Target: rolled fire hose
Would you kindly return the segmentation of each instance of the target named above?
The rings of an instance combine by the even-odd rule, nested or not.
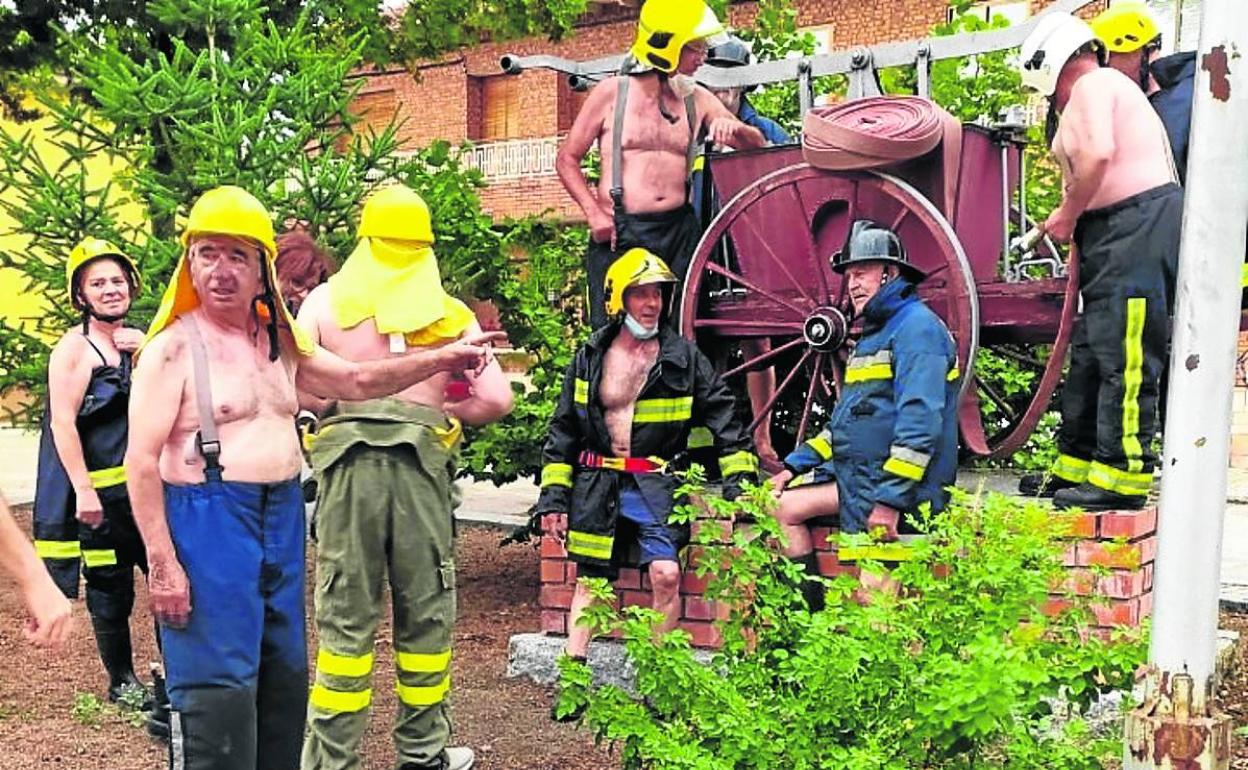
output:
[[[945,136],[951,116],[929,100],[921,97],[900,95],[862,98],[833,105],[812,108],[804,117],[802,142],[804,159],[813,166],[830,170],[850,170],[881,167],[916,158],[933,150]]]

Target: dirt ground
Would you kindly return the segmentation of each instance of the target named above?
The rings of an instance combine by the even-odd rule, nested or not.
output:
[[[458,544],[460,618],[455,631],[453,677],[455,742],[475,748],[481,770],[607,770],[620,766],[605,750],[595,747],[589,734],[548,720],[551,693],[531,683],[505,678],[508,638],[514,633],[538,629],[538,558],[532,549],[520,546],[497,547],[500,535],[493,530],[464,528]],[[148,739],[142,729],[128,725],[114,709],[92,714],[88,694],[103,695],[104,682],[84,608],[78,602],[75,633],[68,650],[57,657],[30,649],[17,634],[22,612],[11,583],[0,577],[0,745],[0,769],[9,770],[157,770],[164,767],[164,748]],[[395,710],[392,652],[387,627],[383,627],[377,646],[372,725],[364,740],[367,770],[388,770],[394,759],[389,733]],[[1244,665],[1242,661],[1222,689],[1220,701],[1237,726],[1248,724],[1248,665]],[[137,660],[142,666],[155,655],[145,595],[140,594],[134,624]],[[1232,768],[1248,770],[1248,742],[1236,735]],[[1237,630],[1248,640],[1248,615],[1223,614],[1222,627]],[[310,640],[310,658],[315,656],[315,639]],[[18,515],[28,529],[28,516]]]
[[[530,682],[505,678],[508,638],[513,634],[538,629],[538,557],[532,548],[512,545],[500,550],[498,531],[464,527],[458,542],[459,618],[455,631],[452,681],[454,742],[475,749],[481,770],[604,770],[619,766],[606,751],[595,747],[590,734],[549,720],[552,693]],[[94,716],[80,704],[87,694],[103,697],[105,683],[82,601],[76,602],[75,633],[67,650],[57,657],[30,649],[17,633],[23,613],[11,583],[0,577],[0,769],[9,770],[156,770],[165,767],[164,747],[148,739],[143,729],[130,726],[113,708]],[[378,638],[371,725],[364,742],[367,770],[386,770],[393,767],[394,755],[390,734],[397,702],[394,691],[392,648],[387,620]],[[146,597],[140,593],[133,624],[137,660],[146,679],[146,662],[155,658]],[[18,514],[20,522],[29,532],[29,515]],[[315,659],[315,639],[310,640],[310,661]]]

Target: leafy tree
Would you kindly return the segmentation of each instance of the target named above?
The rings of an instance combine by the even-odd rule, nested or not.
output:
[[[595,634],[620,633],[635,666],[638,699],[613,686],[594,687],[585,664],[562,660],[561,713],[584,709],[584,721],[597,738],[616,745],[626,768],[730,770],[777,767],[912,770],[1094,770],[1122,750],[1119,736],[1094,734],[1080,716],[1100,692],[1129,689],[1135,667],[1146,659],[1145,633],[1121,630],[1108,642],[1091,633],[1088,601],[1068,596],[1072,608],[1053,617],[1046,609],[1051,590],[1068,576],[1061,562],[1063,519],[1046,506],[990,494],[978,498],[959,492],[943,514],[919,517],[929,535],[915,545],[912,559],[891,570],[896,592],[877,592],[861,603],[857,579],[846,574],[827,582],[827,608],[809,613],[797,587],[805,572],[778,553],[775,542],[782,539],[769,487],[755,487],[735,503],[703,498],[716,519],[745,514],[753,524],[736,527],[729,542],[719,541],[719,526],[696,528],[696,573],[709,579],[707,597],[730,607],[728,619],[716,622],[724,644],[707,665],[694,658],[688,633],[679,629],[656,639],[657,611],[632,605],[619,612],[605,580],[587,580],[598,602],[584,615]],[[685,520],[707,515],[688,503],[676,511]],[[1069,719],[1054,719],[1056,704],[1068,706]],[[696,475],[682,492],[700,495]],[[882,565],[864,561],[862,570],[879,574]]]
[[[491,294],[506,263],[502,239],[481,212],[476,193],[481,177],[463,172],[447,143],[436,143],[407,158],[397,154],[396,124],[364,132],[348,108],[359,81],[348,77],[361,64],[366,42],[362,33],[331,41],[318,34],[315,21],[323,4],[310,2],[287,27],[270,20],[259,0],[155,0],[148,5],[150,23],[168,36],[168,52],[127,39],[127,26],[106,27],[98,37],[62,35],[60,44],[71,62],[72,92],[50,87],[36,93],[37,104],[51,119],[50,141],[67,156],[55,166],[43,160],[32,132],[0,133],[0,189],[7,192],[0,206],[17,223],[16,232],[31,238],[26,248],[0,253],[0,265],[22,270],[29,282],[27,290],[45,296],[52,311],[30,328],[0,328],[0,389],[19,386],[41,393],[49,341],[75,319],[64,291],[64,257],[87,234],[114,241],[140,264],[146,287],[131,316],[137,324],[147,321],[180,253],[174,225],[201,191],[222,184],[238,184],[261,198],[281,223],[299,222],[341,257],[351,248],[359,201],[377,184],[399,178],[425,194],[433,209],[440,261],[451,292]],[[87,159],[105,157],[114,163],[112,179],[93,185],[86,169]]]

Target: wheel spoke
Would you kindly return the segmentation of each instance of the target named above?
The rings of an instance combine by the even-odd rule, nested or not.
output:
[[[929,279],[949,270],[951,266],[951,262],[947,261],[941,265],[927,272],[925,279]]]
[[[763,246],[765,252],[771,261],[798,291],[815,306],[820,305],[820,300],[809,293],[806,286],[795,278],[783,259],[779,257],[771,247],[770,239],[758,229],[753,219],[747,217],[741,219],[755,239]]]
[[[814,351],[808,349],[803,354],[801,358],[776,389],[762,409],[754,417],[747,429],[747,434],[752,434],[754,430],[763,420],[768,418],[777,400],[789,385],[811,356],[814,355]]]
[[[804,338],[799,336],[771,350],[726,371],[721,376],[725,378],[760,367],[764,363],[770,361],[785,352],[804,343]]]
[[[910,208],[906,206],[903,206],[900,211],[897,217],[896,216],[891,224],[890,230],[895,233],[897,233],[900,225],[912,212]]]
[[[815,357],[809,385],[807,391],[803,409],[799,424],[796,441],[799,445],[805,438],[809,419],[815,397],[815,391],[822,379],[822,370],[826,353],[820,352]]]
[[[740,284],[777,304],[784,306],[804,318],[808,312],[808,308],[802,308],[790,301],[760,287],[755,283],[736,273],[722,266],[707,261],[706,266],[707,270],[721,275]]]
[[[1004,397],[993,388],[981,379],[977,379],[977,383],[980,389],[1005,415],[1007,419],[1012,423],[1017,421],[1017,413]]]
[[[825,274],[820,263],[819,251],[809,224],[801,228],[807,248],[807,255],[811,264],[814,268],[822,296],[826,297],[830,296],[830,288]],[[798,182],[793,182],[789,184],[802,221],[805,221],[807,209]]]

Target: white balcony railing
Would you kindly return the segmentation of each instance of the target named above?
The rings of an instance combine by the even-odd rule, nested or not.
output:
[[[479,143],[466,148],[461,156],[464,166],[479,170],[489,183],[525,177],[553,176],[555,172],[555,158],[561,137],[554,136],[540,138],[507,140]]]

